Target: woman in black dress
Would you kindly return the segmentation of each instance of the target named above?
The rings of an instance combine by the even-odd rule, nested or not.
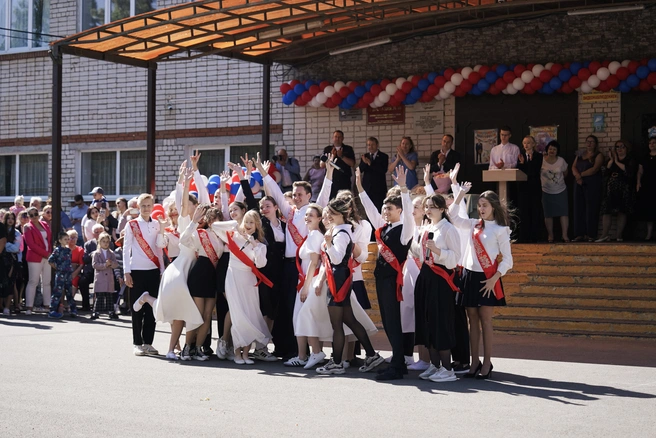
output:
[[[656,220],[656,205],[653,201],[654,192],[656,191],[656,136],[649,137],[649,152],[644,158],[639,167],[638,176],[638,180],[636,190],[641,201],[639,204],[641,207],[642,218],[647,221],[647,234],[645,240],[652,240],[654,223]]]

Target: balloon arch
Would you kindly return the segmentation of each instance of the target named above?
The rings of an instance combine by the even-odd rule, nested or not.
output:
[[[280,85],[283,104],[288,105],[335,108],[339,106],[343,109],[390,106],[412,105],[418,102],[447,99],[451,96],[463,97],[469,94],[477,95],[488,94],[545,94],[601,91],[605,92],[613,90],[625,93],[631,91],[648,91],[656,87],[656,58],[642,60],[569,62],[564,64],[555,63],[539,64],[496,64],[491,66],[481,65],[456,69],[448,68],[442,71],[391,79],[358,82],[300,81],[295,79]]]

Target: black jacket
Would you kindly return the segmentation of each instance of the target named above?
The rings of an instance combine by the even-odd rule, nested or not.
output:
[[[388,170],[389,160],[389,156],[379,150],[371,165],[367,164],[361,159],[358,167],[362,173],[362,186],[378,210],[381,210],[387,191],[387,180],[386,175]]]

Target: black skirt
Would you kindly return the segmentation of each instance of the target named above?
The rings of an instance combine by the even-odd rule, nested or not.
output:
[[[225,292],[225,283],[230,257],[230,253],[226,251],[219,260],[215,272],[216,287],[216,291],[218,295],[223,295]]]
[[[216,298],[216,288],[214,283],[207,280],[215,276],[215,268],[209,258],[203,256],[199,256],[196,262],[190,271],[187,283],[191,296],[199,298]]]
[[[341,265],[336,265],[338,266],[333,266],[333,274],[337,290],[338,292],[341,287],[352,275],[349,268]],[[351,288],[347,291],[345,298],[341,302],[336,302],[329,288],[328,287],[327,298],[328,302],[328,306],[347,307],[351,305],[350,300],[350,296],[352,292]]]
[[[483,292],[480,291],[484,284],[480,282],[488,280],[483,272],[477,272],[463,269],[462,284],[461,288],[464,294],[463,306],[468,307],[491,306],[505,306],[506,304],[505,297],[498,300],[492,292],[488,298],[483,296]],[[500,280],[502,291],[503,289],[503,285],[500,279]]]
[[[359,281],[354,281],[352,285],[352,289],[356,296],[358,302],[364,310],[371,309],[371,305],[365,285],[364,280],[357,280]]]
[[[443,278],[433,272],[427,265],[423,264],[415,286],[415,344],[433,348],[439,351],[452,349],[456,345],[455,328],[455,293]],[[448,272],[444,267],[440,266]]]

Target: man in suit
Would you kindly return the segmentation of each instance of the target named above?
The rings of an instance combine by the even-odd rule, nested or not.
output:
[[[363,187],[378,210],[382,209],[383,204],[387,191],[387,183],[386,176],[389,159],[388,155],[379,150],[379,141],[374,136],[367,139],[367,152],[361,156],[361,160],[358,167],[362,173],[362,183]]]
[[[429,162],[431,166],[431,174],[434,174],[442,172],[447,173],[454,168],[457,163],[461,164],[461,157],[459,153],[452,149],[454,138],[451,134],[445,134],[442,139],[441,148],[433,152],[430,157]],[[435,182],[431,180],[431,184],[436,191],[437,189]]]
[[[279,184],[283,193],[289,191],[293,191],[293,183],[301,180],[300,169],[300,164],[298,160],[288,155],[286,149],[282,148],[278,150],[278,154],[274,159],[276,168],[281,174],[281,180]]]
[[[344,135],[342,131],[336,130],[333,134],[333,144],[324,148],[323,155],[326,156],[332,152],[334,162],[341,170],[334,172],[332,186],[330,195],[330,199],[334,198],[339,190],[346,189],[351,190],[351,182],[352,172],[351,168],[355,166],[355,153],[351,146],[343,144]],[[320,165],[323,169],[327,164],[322,160]]]

